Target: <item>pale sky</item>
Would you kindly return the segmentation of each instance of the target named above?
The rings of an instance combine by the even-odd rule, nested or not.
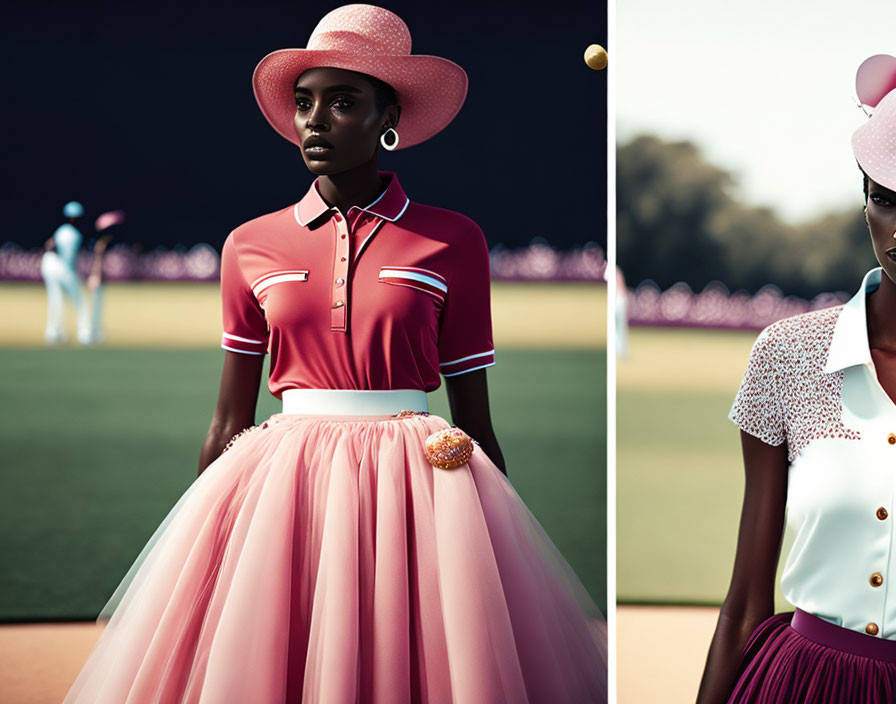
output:
[[[616,47],[610,58],[616,62],[617,140],[622,144],[639,132],[651,132],[667,138],[688,138],[698,143],[707,159],[735,173],[740,182],[740,194],[747,202],[772,206],[788,221],[807,219],[829,210],[862,205],[860,175],[850,148],[850,135],[867,118],[855,103],[855,72],[862,60],[876,53],[896,54],[896,0],[869,0],[758,0],[748,3],[720,0],[616,0]]]

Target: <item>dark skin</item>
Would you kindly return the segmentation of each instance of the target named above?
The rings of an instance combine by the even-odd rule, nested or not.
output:
[[[102,262],[104,254],[113,236],[106,234],[98,238],[94,246],[94,256],[89,276],[87,282],[88,288],[92,290],[98,288],[102,282]]]
[[[377,198],[384,190],[378,174],[379,137],[391,127],[398,129],[401,110],[399,105],[387,106],[381,113],[376,109],[374,88],[362,73],[329,67],[308,69],[296,81],[295,129],[302,143],[313,134],[327,140],[334,148],[318,155],[301,150],[307,168],[319,178],[320,193],[325,201],[345,214],[353,206],[362,207]],[[226,350],[216,408],[199,458],[199,474],[220,455],[228,441],[237,433],[255,424],[255,414],[264,361],[264,356],[243,354]],[[498,468],[506,475],[505,462],[493,430],[489,407],[486,368],[444,378],[453,423],[470,435]]]
[[[880,287],[867,297],[868,334],[871,356],[881,385],[891,399],[896,403],[896,322],[892,313],[896,308],[896,243],[896,192],[868,179],[868,198],[866,206],[866,217],[871,234],[876,258],[884,270]]]
[[[745,491],[733,573],[727,596],[722,606],[697,698],[697,704],[720,704],[727,701],[738,677],[741,654],[748,639],[757,626],[774,613],[774,582],[784,528],[788,467],[786,443],[775,448],[741,430],[741,438],[745,475]],[[875,255],[883,270],[880,287],[866,296],[868,338],[872,358],[879,382],[890,398],[896,403],[896,318],[892,313],[896,307],[896,194],[869,178],[867,182],[866,217]]]

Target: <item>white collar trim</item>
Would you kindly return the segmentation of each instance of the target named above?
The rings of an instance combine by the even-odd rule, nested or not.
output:
[[[825,373],[833,373],[851,366],[872,363],[867,332],[866,295],[878,288],[881,282],[882,268],[877,267],[867,272],[857,292],[842,308],[837,320],[829,349],[827,362],[824,369]]]

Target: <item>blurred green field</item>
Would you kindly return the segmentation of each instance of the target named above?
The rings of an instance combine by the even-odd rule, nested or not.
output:
[[[220,349],[220,304],[218,283],[147,283],[107,285],[104,295],[107,344],[85,349],[73,343],[52,349],[42,344],[46,299],[42,285],[0,283],[0,310],[6,323],[0,331],[0,396],[0,442],[7,460],[0,476],[0,565],[0,621],[93,619],[162,518],[196,476],[199,451],[213,412],[224,354]],[[492,289],[492,307],[498,364],[488,370],[492,416],[512,482],[604,611],[606,606],[605,287],[596,284],[496,283]],[[257,418],[265,418],[280,408],[262,383]],[[451,420],[443,387],[430,395],[431,410]],[[74,311],[66,304],[68,332],[74,334]]]
[[[4,470],[0,475],[0,611],[0,621],[92,620],[160,521],[196,475],[199,450],[212,415],[224,353],[219,349],[56,349],[38,348],[0,348],[2,406],[0,410],[0,445],[4,450]],[[498,364],[488,370],[493,420],[513,484],[605,612],[606,599],[605,351],[508,349],[500,351]],[[279,410],[277,400],[262,390],[257,417],[262,419]],[[430,395],[431,411],[450,418],[443,387]]]
[[[621,603],[719,605],[725,596],[732,569],[743,490],[739,429],[726,418],[747,363],[755,332],[644,328],[633,328],[630,335],[631,357],[617,361],[617,601]],[[787,607],[778,587],[776,599],[779,610]],[[782,555],[786,555],[792,538],[786,535]]]

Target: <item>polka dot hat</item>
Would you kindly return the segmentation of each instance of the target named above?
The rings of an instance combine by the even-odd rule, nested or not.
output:
[[[397,15],[383,8],[366,4],[349,4],[334,9],[323,17],[312,32],[306,48],[278,50],[265,56],[256,67],[253,76],[254,94],[263,114],[278,133],[294,144],[302,146],[294,125],[295,105],[294,84],[299,75],[308,68],[327,66],[356,71],[377,77],[395,88],[401,107],[401,117],[396,130],[399,134],[399,150],[425,141],[445,128],[460,110],[467,93],[468,81],[465,71],[458,65],[442,57],[411,54],[411,37],[407,26]]]
[[[866,59],[859,67],[856,77],[856,93],[861,104],[872,108],[871,117],[854,132],[851,139],[854,155],[859,164],[872,180],[892,190],[896,190],[896,57],[880,54]]]

